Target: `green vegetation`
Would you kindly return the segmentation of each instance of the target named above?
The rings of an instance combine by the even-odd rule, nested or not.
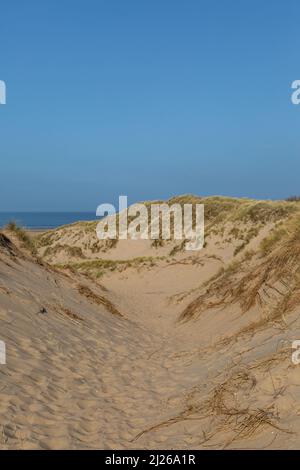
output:
[[[248,222],[264,224],[268,222],[273,222],[288,217],[291,213],[296,211],[298,209],[296,207],[285,202],[279,201],[252,201],[244,205],[235,213],[233,215],[232,220],[239,220],[244,222]]]
[[[256,237],[259,233],[260,227],[261,226],[257,225],[253,227],[252,227],[247,231],[246,231],[245,235],[243,234],[240,235],[240,239],[244,241],[243,242],[242,244],[237,246],[234,251],[234,256],[235,256],[243,250],[249,244],[252,239]]]
[[[133,259],[121,260],[111,260],[101,259],[91,260],[80,262],[74,262],[62,264],[57,264],[56,267],[65,269],[66,268],[70,268],[77,271],[91,275],[93,277],[99,278],[107,271],[123,270],[128,268],[151,267],[155,266],[157,261],[165,259],[165,257],[138,257]]]
[[[10,222],[9,222],[5,228],[7,231],[13,233],[22,244],[22,246],[32,254],[32,255],[36,255],[37,253],[36,245],[33,239],[27,234],[25,230],[16,224],[16,222],[12,221]]]
[[[44,253],[44,257],[47,257],[58,254],[58,253],[63,252],[69,256],[71,257],[78,258],[85,258],[85,257],[82,251],[81,247],[57,244],[56,245],[47,247]]]
[[[252,307],[257,306],[264,309],[264,316],[260,321],[262,328],[270,322],[285,322],[284,315],[296,309],[300,303],[300,215],[298,211],[297,213],[283,222],[277,223],[271,232],[260,244],[258,252],[245,252],[245,256],[220,269],[215,276],[201,286],[199,290],[199,295],[185,308],[180,317],[181,321],[195,318],[207,309],[216,308],[223,308],[227,305],[239,304],[242,312],[248,312]],[[257,254],[255,264],[252,258]]]

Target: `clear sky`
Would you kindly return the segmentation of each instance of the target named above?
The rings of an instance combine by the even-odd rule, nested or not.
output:
[[[127,194],[131,203],[137,200],[164,198],[183,193],[207,195],[215,194],[264,198],[280,198],[300,192],[300,106],[291,105],[291,82],[300,78],[299,53],[299,1],[265,0],[3,0],[0,4],[0,78],[7,84],[7,104],[0,107],[0,145],[1,165],[0,210],[95,210],[99,203],[115,202],[119,194]]]

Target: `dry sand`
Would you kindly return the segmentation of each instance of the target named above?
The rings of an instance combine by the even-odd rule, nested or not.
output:
[[[146,242],[127,241],[98,255],[100,259],[135,259],[137,253],[146,259],[136,264],[117,263],[96,278],[92,270],[88,275],[81,269],[57,269],[39,261],[26,250],[13,234],[7,234],[14,244],[0,237],[0,339],[6,342],[8,364],[0,366],[0,449],[124,449],[139,448],[198,449],[245,448],[249,449],[300,448],[300,367],[291,362],[291,342],[300,338],[298,306],[289,309],[288,314],[275,316],[270,313],[284,289],[273,276],[264,279],[255,302],[247,309],[243,307],[244,290],[251,292],[253,281],[244,277],[260,266],[261,261],[258,256],[243,262],[244,252],[232,255],[239,241],[226,241],[225,233],[211,235],[208,247],[194,254],[183,251],[168,257],[171,246],[155,249]],[[249,242],[247,249],[257,250],[262,240],[271,233],[274,221],[264,225]],[[241,261],[237,278],[233,278],[229,270],[219,278],[220,269],[233,261]],[[59,264],[70,262],[70,255],[60,251],[46,261]],[[74,239],[78,227],[74,226],[63,237]],[[234,298],[238,281],[240,298]],[[149,256],[156,259],[148,263]]]

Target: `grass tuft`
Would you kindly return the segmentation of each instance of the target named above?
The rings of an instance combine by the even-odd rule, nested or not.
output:
[[[23,247],[29,251],[32,255],[36,255],[37,251],[36,246],[34,241],[26,232],[23,228],[17,225],[15,221],[11,221],[6,225],[5,229],[15,235],[20,242],[21,242]]]

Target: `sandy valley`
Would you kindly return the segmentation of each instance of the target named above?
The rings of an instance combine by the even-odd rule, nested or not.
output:
[[[97,240],[94,221],[77,223],[31,237],[13,225],[2,231],[0,239],[0,339],[6,343],[7,363],[0,366],[0,448],[5,449],[164,449],[300,448],[300,367],[292,362],[292,342],[300,338],[299,306],[300,302],[300,203],[283,201],[274,202],[215,197],[198,200],[205,204],[205,247],[197,252],[185,251],[183,243],[121,240],[112,243]],[[180,203],[196,200],[191,196],[184,196],[173,200]]]

